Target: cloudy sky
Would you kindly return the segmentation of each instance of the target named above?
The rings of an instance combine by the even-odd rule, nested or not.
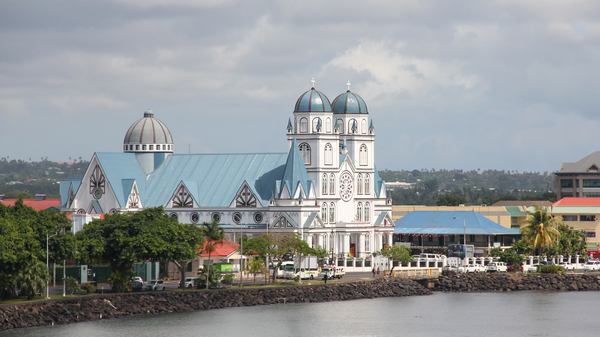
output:
[[[574,162],[599,149],[600,126],[600,2],[596,1],[343,1],[268,1],[170,0],[166,6],[159,0],[52,1],[4,0],[0,2],[0,157],[39,161],[43,156],[58,162],[80,157],[89,160],[94,152],[120,152],[126,130],[149,108],[170,128],[178,153],[285,152],[287,147],[285,129],[297,98],[311,87],[311,78],[315,78],[316,87],[332,100],[352,82],[351,90],[365,99],[376,130],[376,163],[379,169],[501,169],[523,171],[556,171],[562,162]]]

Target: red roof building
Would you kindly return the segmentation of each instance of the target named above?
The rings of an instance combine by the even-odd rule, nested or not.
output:
[[[600,197],[564,197],[558,201],[551,205],[554,207],[559,206],[600,206]]]
[[[42,200],[28,199],[23,199],[24,205],[28,206],[34,209],[39,212],[40,211],[46,210],[53,207],[60,208],[60,199],[46,199]],[[4,205],[9,206],[14,206],[17,199],[3,199],[5,200],[0,200]]]

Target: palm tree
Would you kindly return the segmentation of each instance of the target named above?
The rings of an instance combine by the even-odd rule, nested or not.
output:
[[[16,281],[21,291],[21,295],[25,295],[29,301],[34,297],[36,293],[43,293],[46,288],[46,283],[50,278],[48,269],[46,268],[46,264],[39,261],[35,261],[26,266],[17,274]]]
[[[216,246],[223,243],[224,237],[224,233],[223,229],[219,226],[217,222],[213,220],[210,224],[206,222],[202,223],[202,227],[204,231],[204,235],[206,239],[205,252],[208,252],[209,256],[209,264],[211,259],[211,254],[216,250]],[[210,275],[210,268],[208,268],[207,273],[207,277],[206,288],[208,289],[209,285]]]
[[[527,211],[527,219],[523,221],[521,231],[524,237],[531,243],[532,249],[535,252],[538,248],[543,249],[547,249],[560,235],[557,229],[557,220],[548,212],[548,208],[537,205],[533,205],[534,211]]]

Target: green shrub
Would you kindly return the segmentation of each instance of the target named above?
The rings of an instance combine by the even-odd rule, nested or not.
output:
[[[69,276],[64,279],[66,289],[72,292],[70,293],[72,294],[76,291],[80,290],[80,287],[78,281],[74,278]]]
[[[233,284],[234,276],[234,274],[230,273],[229,273],[225,275],[222,281],[223,284],[229,285]]]
[[[87,291],[87,293],[92,293],[96,292],[97,288],[97,287],[94,283],[88,282],[81,284],[81,289]]]
[[[540,265],[539,271],[542,273],[563,274],[567,273],[566,272],[565,268],[561,266],[554,265],[550,265],[546,266],[547,265],[542,265],[541,267]]]

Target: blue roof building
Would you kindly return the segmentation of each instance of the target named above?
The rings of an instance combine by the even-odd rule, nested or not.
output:
[[[391,218],[391,200],[387,197],[384,184],[375,170],[374,155],[374,127],[363,99],[349,90],[335,98],[335,110],[326,95],[315,89],[313,81],[313,87],[301,95],[294,106],[293,118],[289,118],[283,130],[287,131],[288,151],[284,153],[210,154],[174,154],[174,139],[166,125],[156,118],[151,110],[144,111],[144,116],[128,127],[123,144],[123,153],[95,152],[83,177],[62,182],[60,188],[62,210],[71,213],[114,213],[135,212],[147,207],[163,206],[167,214],[181,222],[199,224],[203,222],[217,221],[231,235],[243,231],[245,235],[259,235],[265,232],[297,232],[312,247],[322,247],[338,256],[366,257],[392,243],[394,225]]]
[[[414,211],[395,221],[395,233],[399,242],[410,242],[412,247],[421,249],[425,251],[442,251],[450,244],[464,244],[466,237],[466,244],[474,245],[476,249],[481,250],[495,245],[506,246],[512,245],[514,240],[520,237],[520,231],[516,229],[506,228],[473,211]]]

